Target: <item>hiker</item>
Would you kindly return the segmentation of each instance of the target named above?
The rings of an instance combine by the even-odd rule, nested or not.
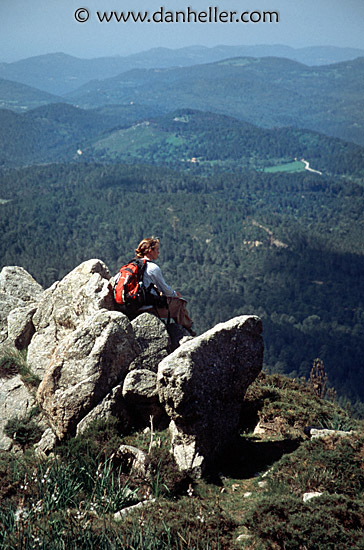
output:
[[[135,251],[137,259],[138,258],[147,260],[143,278],[143,283],[147,289],[152,285],[157,288],[151,288],[147,303],[154,306],[158,313],[159,317],[163,318],[168,317],[168,313],[176,322],[188,330],[191,335],[195,336],[196,334],[192,329],[193,321],[189,316],[186,307],[187,302],[180,293],[172,289],[165,281],[160,268],[154,261],[158,258],[159,252],[159,238],[150,237],[142,240]],[[160,301],[160,297],[164,298],[164,308]]]

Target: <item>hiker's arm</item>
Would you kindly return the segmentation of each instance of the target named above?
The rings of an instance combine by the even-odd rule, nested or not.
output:
[[[149,263],[148,270],[148,274],[150,278],[155,285],[162,294],[168,297],[178,297],[179,293],[175,291],[166,283],[164,279],[161,271],[159,267],[155,264],[151,267]]]

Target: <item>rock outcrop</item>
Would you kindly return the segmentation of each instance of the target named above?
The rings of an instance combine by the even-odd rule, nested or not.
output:
[[[24,384],[19,375],[16,375],[10,378],[0,378],[0,450],[10,450],[13,446],[13,440],[4,433],[5,426],[10,419],[17,418],[24,418],[36,404],[36,401],[34,396]]]
[[[123,388],[123,384],[121,383],[115,387],[77,424],[76,435],[79,435],[88,429],[93,422],[102,420],[106,421],[111,417],[117,418],[126,431],[132,426],[132,418],[131,413],[126,404],[122,394]]]
[[[71,333],[90,316],[101,309],[114,310],[112,289],[109,283],[110,275],[109,271],[105,264],[99,260],[90,260],[81,264],[60,281],[55,283],[48,289],[43,294],[33,318],[34,327],[36,332],[30,344],[28,352],[28,363],[33,372],[39,376],[44,376],[52,356],[58,345],[67,335]]]
[[[34,311],[33,305],[42,297],[43,289],[25,269],[15,266],[8,266],[3,268],[0,274],[0,343],[5,341],[8,337],[8,315],[18,307],[18,312],[17,316],[18,318],[23,307],[27,313],[24,315],[29,317],[28,311]],[[11,326],[14,327],[14,318]],[[15,332],[19,332],[17,329]]]
[[[19,299],[25,304],[32,302],[37,301],[43,293],[43,289],[27,271],[21,267],[15,266],[8,266],[3,268],[0,274],[0,292],[6,294],[11,297]]]
[[[157,388],[157,374],[147,369],[137,369],[129,372],[124,381],[123,388],[123,396],[133,415],[136,424],[141,424],[148,425],[151,415],[154,421],[157,425],[161,423],[165,415],[164,410],[160,403]]]
[[[46,458],[53,450],[57,442],[57,438],[52,429],[48,427],[44,432],[41,439],[38,443],[34,445],[35,453],[41,458]]]
[[[8,340],[16,349],[21,350],[25,349],[28,347],[35,332],[35,328],[33,322],[34,315],[37,310],[37,304],[34,303],[27,306],[15,308],[11,310],[7,318],[8,336]]]
[[[134,337],[130,323],[126,316],[121,313],[114,311],[101,310],[87,319],[65,338],[58,345],[37,392],[37,398],[38,402],[46,414],[58,438],[62,439],[65,435],[74,433],[77,425],[82,419],[95,406],[125,377],[131,362],[135,357]]]
[[[131,322],[125,315],[115,310],[109,270],[101,260],[88,260],[45,291],[21,268],[4,268],[0,277],[0,300],[6,302],[1,338],[19,349],[28,348],[27,362],[29,370],[41,380],[36,396],[29,390],[16,372],[6,376],[0,374],[0,409],[3,425],[13,416],[23,417],[36,403],[41,409],[44,435],[37,447],[37,452],[47,455],[57,439],[82,433],[95,420],[116,417],[126,430],[132,425],[149,425],[152,417],[154,428],[170,425],[173,453],[179,468],[198,477],[237,431],[243,398],[247,388],[262,369],[263,347],[261,320],[253,316],[239,317],[218,325],[199,337],[191,338],[183,328],[173,324],[167,326],[158,318],[148,313],[142,314]],[[0,449],[11,448],[11,439],[4,436],[0,441]]]
[[[148,313],[143,313],[132,321],[132,325],[139,350],[138,357],[130,364],[130,370],[137,369],[145,369],[157,373],[159,362],[164,358],[172,351],[171,346],[171,341],[165,325],[160,319]]]
[[[148,457],[146,453],[135,447],[127,445],[121,445],[117,451],[113,456],[113,461],[118,463],[121,468],[123,472],[133,472],[142,477],[146,476],[148,468]]]
[[[184,344],[160,363],[158,371],[158,390],[160,400],[171,420],[172,446],[174,456],[180,469],[187,471],[198,477],[208,465],[217,455],[228,441],[237,433],[243,398],[248,387],[258,375],[262,367],[263,353],[262,325],[259,318],[252,316],[241,316],[216,326],[202,335]]]

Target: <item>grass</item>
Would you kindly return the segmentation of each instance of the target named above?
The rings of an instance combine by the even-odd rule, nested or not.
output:
[[[274,173],[279,172],[298,172],[306,170],[304,164],[300,161],[294,161],[292,162],[286,163],[284,164],[271,166],[264,169],[264,172]]]
[[[364,452],[364,437],[361,433],[345,437],[334,436],[320,440],[316,439],[307,442],[299,448],[294,455],[284,457],[280,464],[280,468],[272,474],[271,478],[274,488],[277,484],[289,488],[290,493],[301,495],[306,492],[325,492],[331,494],[340,494],[354,499],[363,497],[364,485],[364,466],[363,462]],[[297,470],[297,464],[301,464],[301,468]],[[307,463],[309,468],[304,467]]]
[[[340,408],[335,402],[320,398],[311,385],[303,380],[290,379],[284,376],[277,374],[268,375],[261,373],[257,380],[250,386],[245,397],[242,414],[242,421],[248,431],[259,423],[266,428],[267,433],[292,438],[303,438],[305,434],[305,426],[312,426],[336,429],[355,429],[359,424],[351,417],[349,412]]]
[[[75,549],[200,550],[251,549],[327,549],[363,547],[364,509],[364,431],[360,422],[354,420],[334,403],[319,398],[308,384],[279,375],[262,374],[247,392],[241,423],[241,434],[216,464],[208,478],[196,481],[178,471],[171,454],[168,431],[154,432],[152,422],[150,430],[129,432],[115,419],[96,422],[81,436],[63,442],[56,447],[54,457],[41,461],[29,447],[22,455],[0,452],[0,550],[44,548],[48,550]],[[145,475],[124,471],[114,456],[121,444],[134,445],[148,454],[148,467]],[[341,419],[357,431],[345,437],[334,436],[317,440],[309,440],[304,431],[306,422],[316,424],[323,419],[329,423]],[[148,502],[147,506],[133,509],[120,521],[116,521],[114,513],[137,502]],[[316,491],[323,495],[303,503],[303,493]],[[266,432],[256,435],[252,429],[259,422],[269,426]]]
[[[326,438],[322,440],[308,441],[303,444],[293,453],[285,456],[276,463],[265,479],[267,485],[263,493],[255,495],[250,502],[243,521],[244,525],[259,543],[252,548],[294,549],[307,547],[311,549],[362,548],[364,543],[364,470],[363,466],[364,446],[364,435],[362,433],[354,436]],[[302,495],[309,492],[321,493],[321,495],[305,503]]]
[[[307,550],[336,550],[337,548],[358,550],[363,547],[364,540],[363,533],[363,502],[356,502],[340,495],[329,495],[313,499],[307,503],[296,497],[288,494],[265,496],[253,504],[246,515],[245,523],[250,533],[254,533],[254,541],[250,548],[255,548],[275,550],[294,550],[307,548]]]
[[[25,385],[32,389],[36,389],[40,383],[40,378],[31,371],[27,364],[27,350],[17,350],[16,348],[8,346],[2,349],[0,356],[0,378],[7,379],[19,374]]]
[[[23,417],[14,417],[8,420],[4,428],[5,435],[12,439],[24,449],[29,447],[38,442],[41,438],[43,431],[35,419],[40,413],[39,407],[34,407]]]
[[[112,155],[119,154],[124,154],[126,151],[132,155],[139,156],[142,149],[146,147],[155,146],[156,143],[161,144],[165,142],[167,134],[157,129],[152,126],[148,126],[144,124],[133,125],[131,128],[116,131],[99,141],[94,145],[95,149],[106,149],[108,153]]]
[[[151,442],[151,433],[122,435],[120,426],[115,419],[108,422],[97,422],[83,435],[62,443],[56,448],[55,457],[40,461],[29,449],[23,456],[16,457],[7,453],[0,455],[0,485],[3,505],[0,514],[0,548],[8,549],[17,548],[98,548],[173,549],[178,548],[217,549],[228,548],[234,523],[224,514],[215,499],[211,501],[198,498],[193,495],[191,480],[178,471],[169,452],[169,440],[166,433],[153,433]],[[129,472],[125,473],[112,456],[122,442],[132,443],[144,439],[144,447],[150,449],[148,473],[143,479]],[[114,521],[114,513],[126,507],[141,501],[149,501],[153,497],[157,501],[146,511],[137,510],[121,522]]]

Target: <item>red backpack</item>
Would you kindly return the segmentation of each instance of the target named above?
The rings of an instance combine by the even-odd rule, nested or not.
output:
[[[128,308],[133,308],[137,309],[146,304],[146,289],[143,283],[143,276],[146,266],[147,260],[143,259],[133,259],[127,264],[121,267],[121,268],[115,279],[114,290],[114,296],[117,303]]]

